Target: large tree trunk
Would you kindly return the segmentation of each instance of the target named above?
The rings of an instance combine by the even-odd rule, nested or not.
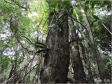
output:
[[[86,78],[86,77],[83,66],[82,61],[80,55],[79,48],[78,35],[77,35],[75,30],[73,29],[71,32],[71,40],[77,39],[75,40],[77,41],[72,42],[71,45],[71,51],[70,49],[71,53],[70,51],[71,59],[71,61],[74,73],[75,82],[78,83],[87,83]]]
[[[58,13],[52,13],[50,14],[49,23],[49,29],[47,39],[47,43],[48,53],[46,58],[45,59],[45,64],[44,68],[41,72],[40,77],[42,83],[66,83],[67,81],[68,68],[69,64],[69,45],[68,38],[69,34],[68,21],[68,16],[66,11],[61,11]]]
[[[88,33],[89,37],[90,45],[90,57],[94,59],[95,61],[96,59],[96,62],[99,74],[102,81],[103,83],[103,77],[102,79],[103,75],[102,77],[103,72],[102,61],[102,60],[99,53],[96,45],[95,42],[92,32],[92,29],[91,29],[89,21],[87,15],[86,11],[82,8],[82,5],[81,8],[83,10],[82,14],[83,13],[84,22],[85,22]],[[93,78],[94,78],[94,77],[93,76]]]
[[[86,72],[87,79],[89,83],[93,83],[94,82],[93,77],[93,75],[91,67],[92,66],[91,63],[90,59],[90,55],[92,55],[90,51],[90,48],[89,43],[91,43],[86,35],[84,33],[86,32],[83,32],[84,29],[80,23],[78,23],[78,24],[80,28],[80,30],[81,38],[84,39],[80,44],[81,54],[83,55],[81,55],[83,59],[83,65],[85,66],[83,66],[87,73]],[[77,10],[74,10],[76,15],[77,20],[80,22],[79,17],[76,11]],[[82,13],[83,13],[83,12],[82,11]]]

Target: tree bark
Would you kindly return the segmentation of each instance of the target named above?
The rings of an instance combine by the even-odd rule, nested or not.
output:
[[[58,13],[51,13],[49,17],[49,29],[47,39],[47,46],[48,50],[47,57],[45,59],[45,64],[44,68],[41,72],[40,77],[41,82],[44,83],[65,83],[67,82],[67,78],[69,63],[69,44],[68,39],[69,33],[68,20],[68,16],[66,11],[61,11]]]
[[[86,77],[83,66],[82,61],[80,55],[79,48],[78,35],[76,34],[76,30],[72,29],[74,30],[71,30],[71,40],[72,40],[76,39],[77,40],[72,43],[71,44],[70,57],[71,55],[71,61],[74,73],[75,83],[87,83]]]
[[[86,33],[82,31],[84,30],[81,24],[79,23],[78,24],[80,28],[81,39],[82,37],[84,39],[80,44],[82,56],[84,60],[83,65],[86,65],[84,66],[83,66],[86,70],[88,73],[86,73],[87,79],[89,83],[93,83],[94,82],[93,78],[93,74],[91,68],[92,64],[91,66],[90,57],[90,55],[92,55],[90,51],[90,47],[89,49],[90,45],[89,47],[90,41],[89,42],[90,38],[89,40],[88,37],[83,33]],[[80,22],[79,17],[76,11],[74,9],[76,16],[77,20]],[[82,13],[83,13],[83,12],[82,11]],[[87,31],[86,30],[86,32],[87,32]]]
[[[91,28],[88,18],[86,12],[82,7],[81,5],[81,9],[83,10],[82,14],[83,13],[84,22],[85,22],[88,33],[90,40],[90,48],[91,56],[89,57],[91,57],[95,60],[96,60],[97,67],[100,77],[100,78],[102,81],[103,82],[102,74],[103,74],[102,60],[99,53],[96,45],[95,42]],[[93,78],[94,78],[94,77],[93,76]]]

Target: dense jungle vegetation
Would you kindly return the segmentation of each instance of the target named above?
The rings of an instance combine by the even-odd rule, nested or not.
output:
[[[10,83],[23,83],[27,84],[29,83],[33,84],[50,83],[68,83],[66,84],[75,83],[112,83],[112,51],[111,53],[112,45],[112,6],[112,0],[0,0],[0,82],[5,84]]]

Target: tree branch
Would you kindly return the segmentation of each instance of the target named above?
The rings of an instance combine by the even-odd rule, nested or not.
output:
[[[105,24],[101,22],[101,23],[106,30],[112,35],[112,32],[107,28]]]

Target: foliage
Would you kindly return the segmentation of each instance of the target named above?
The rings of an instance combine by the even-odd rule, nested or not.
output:
[[[0,72],[3,76],[4,77],[0,76],[0,82],[3,82],[8,80],[9,74],[13,77],[13,74],[17,73],[19,73],[24,74],[19,78],[24,78],[20,80],[23,80],[31,82],[36,83],[38,75],[39,75],[41,70],[43,66],[43,61],[46,51],[46,38],[48,34],[50,25],[48,24],[49,16],[50,12],[55,12],[59,13],[60,9],[67,10],[68,14],[69,14],[69,18],[74,17],[72,18],[73,22],[69,22],[75,27],[77,27],[76,30],[78,33],[79,37],[81,37],[80,44],[84,44],[84,42],[88,42],[84,45],[89,45],[88,49],[87,47],[85,48],[86,54],[85,56],[88,56],[89,62],[90,60],[92,64],[90,64],[93,72],[95,67],[96,70],[97,66],[96,64],[95,66],[95,59],[97,58],[91,57],[89,58],[90,47],[91,48],[89,35],[86,28],[87,28],[85,24],[84,23],[84,15],[83,17],[84,12],[86,13],[88,21],[90,25],[91,31],[94,39],[95,45],[98,51],[101,55],[102,65],[103,65],[104,73],[107,69],[108,72],[110,70],[111,60],[111,46],[112,48],[111,39],[111,34],[112,36],[111,27],[112,22],[111,19],[111,1],[109,0],[104,0],[100,1],[94,0],[81,0],[81,2],[78,2],[74,0],[72,0],[76,2],[74,4],[69,0],[0,0]],[[84,64],[85,68],[88,65]],[[12,69],[14,72],[12,75]],[[3,73],[7,73],[4,76]],[[96,77],[96,73],[95,76],[93,77]],[[83,8],[84,10],[81,9]]]

